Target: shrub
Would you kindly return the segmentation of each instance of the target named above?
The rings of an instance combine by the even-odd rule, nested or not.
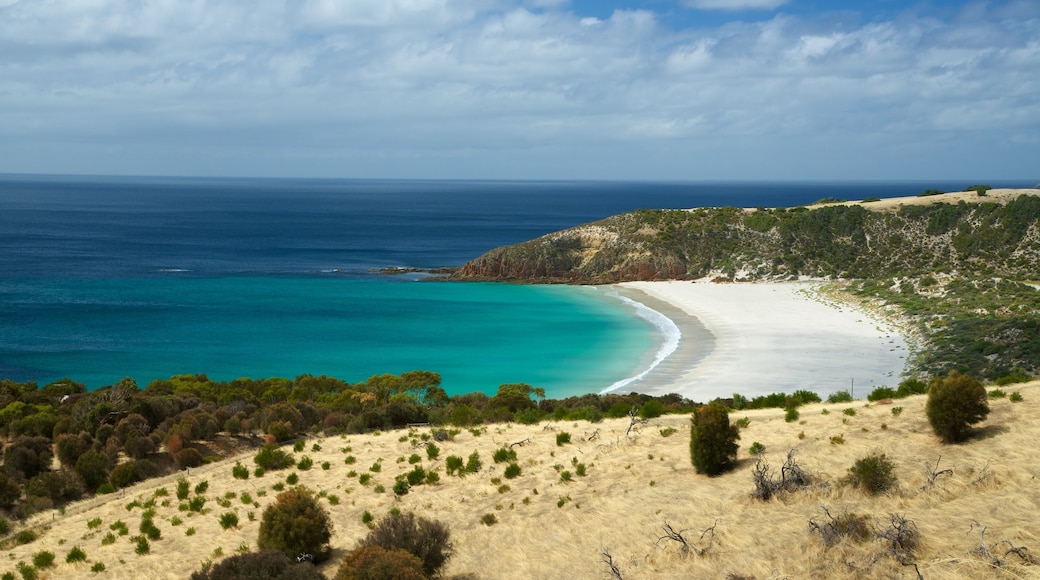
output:
[[[91,572],[95,573],[99,573],[104,571],[106,567],[104,563],[100,562],[97,562],[93,564],[91,568]]]
[[[475,450],[468,458],[465,468],[466,472],[471,473],[475,473],[479,472],[482,466],[482,463],[479,457],[479,453]]]
[[[571,437],[569,433],[565,432],[561,432],[556,435],[556,442],[557,446],[562,446],[571,442]]]
[[[785,422],[793,422],[798,420],[800,415],[798,409],[794,407],[786,408],[785,415]]]
[[[425,580],[428,576],[424,573],[422,560],[413,554],[403,549],[385,549],[379,546],[362,546],[348,553],[340,565],[333,580],[381,580],[385,579],[406,580]]]
[[[899,416],[903,410],[903,407],[899,406],[894,406],[896,407],[892,407],[891,412],[893,416]]]
[[[751,421],[749,417],[746,416],[736,421],[736,426],[741,429],[746,428],[750,425]]]
[[[428,459],[432,461],[437,459],[440,451],[439,447],[430,442],[426,444],[426,452]]]
[[[946,443],[961,442],[969,436],[972,425],[985,419],[989,412],[986,390],[978,380],[952,370],[946,377],[939,377],[933,380],[929,388],[926,412],[929,421],[935,433]]]
[[[493,459],[495,463],[499,463],[515,461],[517,457],[515,450],[503,447],[496,450],[493,455]]]
[[[504,469],[504,476],[508,479],[512,479],[520,475],[522,470],[520,466],[516,463],[511,463]]]
[[[410,471],[406,475],[406,477],[408,484],[413,486],[422,484],[426,477],[426,470],[421,466],[417,465]]]
[[[884,454],[875,453],[857,460],[849,470],[848,480],[853,486],[858,487],[871,495],[876,495],[884,492],[895,486],[896,478],[893,473],[894,465]]]
[[[819,533],[824,542],[828,546],[832,546],[847,538],[859,542],[865,541],[872,536],[866,517],[847,512],[835,519],[824,507],[825,513],[829,521],[817,523],[816,518],[810,518],[809,523],[811,532]]]
[[[299,478],[298,473],[294,472],[289,474],[286,478],[286,483],[290,485],[295,485],[299,482]]]
[[[239,518],[235,512],[224,512],[219,518],[219,522],[222,528],[226,530],[232,528],[238,528]]]
[[[176,497],[180,500],[184,500],[188,497],[190,489],[190,484],[186,478],[180,477],[177,482]]]
[[[232,469],[232,473],[234,478],[244,480],[249,478],[249,469],[237,462]]]
[[[481,518],[481,523],[485,525],[490,526],[499,522],[496,515],[492,513],[485,513]]]
[[[71,563],[85,561],[87,558],[85,551],[78,546],[74,546],[69,552],[66,557],[66,562]]]
[[[192,574],[191,580],[236,580],[249,578],[258,579],[283,580],[323,580],[324,578],[313,565],[307,562],[299,563],[294,559],[290,560],[284,553],[276,550],[266,550],[261,552],[237,554],[229,557],[214,565]]]
[[[410,488],[409,482],[403,479],[398,479],[400,480],[396,480],[392,488],[393,492],[398,496],[406,495]]]
[[[752,444],[749,449],[749,455],[759,455],[765,451],[765,446],[759,442],[755,440]]]
[[[1007,393],[1001,389],[998,388],[988,392],[988,398],[993,399],[997,399],[1006,397]]]
[[[911,395],[924,394],[928,392],[928,386],[925,382],[913,377],[900,382],[896,394],[897,398],[903,398]]]
[[[739,433],[736,426],[730,426],[727,409],[720,404],[714,403],[698,408],[693,414],[692,419],[690,451],[692,462],[697,472],[711,476],[718,475],[732,468],[735,462],[738,447]]]
[[[50,567],[54,565],[55,556],[52,552],[46,551],[42,551],[33,555],[32,558],[33,564],[36,568],[41,569]]]
[[[313,460],[308,456],[303,456],[299,461],[297,467],[300,470],[305,471],[310,469],[313,465]]]
[[[150,552],[150,545],[147,538],[144,536],[138,536],[134,538],[135,548],[135,553],[139,555],[143,555]]]
[[[200,451],[192,447],[186,447],[188,448],[183,448],[175,454],[174,458],[178,468],[183,469],[203,465],[205,461]]]
[[[209,481],[205,480],[198,483],[194,488],[195,494],[200,495],[204,494],[208,489],[208,482]]]
[[[843,414],[847,416],[855,416],[857,411],[853,408],[847,408],[843,410]]]
[[[888,399],[899,398],[898,391],[886,386],[882,386],[875,389],[867,396],[867,400],[873,402]]]
[[[1021,402],[1023,401],[1023,397],[1020,392],[1017,391],[1010,394],[1009,399],[1012,402]]]
[[[461,471],[464,465],[463,459],[459,456],[452,455],[447,457],[445,461],[445,467],[448,474],[451,475],[457,471]]]
[[[774,478],[768,465],[763,458],[758,458],[752,472],[755,485],[755,489],[752,493],[752,497],[766,501],[777,495],[789,493],[810,485],[812,479],[798,464],[794,458],[794,451],[790,450],[787,455],[786,461],[782,467],[778,478]]]
[[[418,557],[422,564],[422,570],[426,575],[431,577],[436,575],[454,552],[448,529],[440,522],[416,516],[411,513],[389,515],[380,520],[369,534],[360,542],[359,547],[376,546],[388,551],[402,549]]]
[[[827,399],[827,403],[838,403],[849,402],[853,401],[853,396],[847,391],[837,391],[837,392],[830,394]]]
[[[661,402],[656,399],[649,399],[641,406],[638,412],[638,416],[643,419],[649,419],[656,418],[662,415],[666,412],[666,408]]]
[[[274,470],[283,469],[295,465],[295,461],[292,455],[286,452],[273,443],[269,443],[264,445],[254,458],[255,463],[266,470]]]
[[[139,529],[148,539],[157,540],[161,538],[161,530],[155,525],[153,519],[147,518],[142,520]]]
[[[659,431],[662,437],[668,437],[677,432],[676,428],[668,427],[663,429]]]
[[[319,562],[328,558],[330,554],[329,542],[333,526],[329,516],[310,491],[303,488],[295,488],[279,494],[275,502],[267,507],[262,515],[258,541],[258,546],[262,549],[271,549],[278,550],[293,559],[305,553],[313,555],[314,561]]]

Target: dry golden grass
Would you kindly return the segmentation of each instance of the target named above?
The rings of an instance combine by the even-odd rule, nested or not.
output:
[[[440,459],[431,462],[403,431],[308,440],[306,452],[316,466],[299,474],[301,484],[340,497],[339,506],[325,502],[335,523],[333,559],[321,568],[331,578],[342,555],[369,531],[360,521],[366,509],[378,518],[394,507],[446,522],[458,549],[445,570],[448,574],[471,573],[483,578],[610,578],[602,553],[608,550],[625,578],[724,578],[728,574],[768,578],[917,578],[914,568],[900,566],[879,541],[845,542],[828,549],[808,528],[809,519],[849,512],[869,516],[884,526],[893,512],[915,522],[922,536],[916,560],[923,578],[1039,578],[1040,565],[1028,565],[1012,553],[1002,570],[973,553],[981,540],[973,521],[986,527],[985,539],[997,556],[1005,554],[993,544],[1006,539],[1040,557],[1040,489],[1035,445],[1040,438],[1040,382],[1004,388],[1022,393],[1025,401],[991,400],[992,412],[974,439],[962,445],[941,445],[924,417],[924,396],[886,403],[817,404],[800,408],[800,421],[785,423],[782,409],[735,412],[731,419],[750,418],[750,425],[742,431],[738,469],[715,479],[697,475],[689,462],[689,416],[668,416],[652,420],[626,439],[627,418],[597,423],[551,422],[535,426],[493,425],[477,436],[464,429],[453,441],[440,443]],[[230,555],[242,546],[255,550],[260,514],[277,493],[271,487],[293,471],[270,472],[261,478],[233,479],[233,459],[190,471],[191,485],[208,480],[208,513],[191,515],[177,510],[176,476],[140,484],[122,493],[69,506],[65,515],[43,514],[37,522],[47,525],[36,542],[11,549],[0,571],[14,571],[18,561],[30,563],[34,552],[52,551],[58,563],[40,577],[185,578],[207,561]],[[778,468],[789,449],[821,485],[763,503],[751,498],[753,461],[746,451],[755,440],[765,445],[768,462]],[[840,482],[854,461],[879,449],[895,463],[898,487],[875,498]],[[138,534],[142,508],[126,509],[131,500],[146,501],[164,487],[170,495],[157,498],[155,521],[162,533],[147,555],[136,555],[128,538]],[[399,499],[390,490],[395,476],[413,467],[403,460],[413,453],[421,454],[423,466],[440,472],[440,484],[419,486]],[[702,555],[680,553],[677,542],[658,539],[666,522],[684,533],[696,549],[705,547],[700,532],[717,522],[713,544]],[[504,465],[492,463],[493,450],[528,438],[531,442],[515,448],[524,473],[510,481],[503,477]],[[460,478],[443,473],[447,455],[467,456],[477,450],[485,464],[481,472]],[[380,458],[383,468],[371,477],[387,489],[379,494],[346,474],[352,469],[364,474]],[[126,523],[131,533],[106,546],[101,540],[118,519]],[[246,506],[236,496],[230,509],[217,506],[216,498],[249,492],[260,507]],[[232,509],[239,514],[239,529],[222,530],[217,517]],[[927,487],[926,465],[934,466],[941,455],[940,469],[954,470]],[[74,545],[86,551],[88,562],[67,565],[64,558]],[[557,447],[556,433],[569,431],[573,443]],[[562,483],[556,465],[574,474],[572,483]],[[587,476],[577,476],[571,458],[586,465]],[[104,563],[106,571],[96,576],[89,570],[96,561]],[[480,517],[495,513],[499,523],[487,527]],[[344,465],[344,446],[358,462]],[[102,526],[89,531],[87,521],[100,517]],[[253,470],[251,454],[238,458]],[[833,445],[830,438],[841,435],[845,443]],[[413,429],[415,437],[430,430]]]

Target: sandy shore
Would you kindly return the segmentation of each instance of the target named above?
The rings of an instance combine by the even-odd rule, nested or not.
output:
[[[895,386],[900,382],[908,354],[907,339],[896,326],[855,306],[830,300],[817,292],[820,282],[714,284],[707,282],[637,282],[618,285],[632,299],[649,299],[648,305],[667,303],[667,312],[684,334],[675,353],[645,378],[618,389],[622,392],[636,391],[654,394],[677,393],[699,402],[718,397],[730,397],[735,391],[748,396],[807,389],[824,396],[837,391],[852,389],[860,399],[879,385]]]

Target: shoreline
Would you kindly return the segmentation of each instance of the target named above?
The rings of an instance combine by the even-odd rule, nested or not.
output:
[[[642,378],[604,392],[637,392],[654,395],[676,393],[700,403],[738,393],[750,397],[807,388],[824,398],[834,392],[848,390],[860,398],[879,386],[897,387],[905,371],[911,342],[899,326],[851,303],[836,301],[819,293],[822,282],[772,282],[717,284],[708,282],[666,281],[658,282],[626,282],[614,286],[621,295],[640,302],[672,319],[682,333],[677,350]]]

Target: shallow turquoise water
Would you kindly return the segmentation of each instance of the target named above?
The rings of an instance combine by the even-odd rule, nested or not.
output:
[[[67,376],[94,389],[131,375],[142,386],[152,380],[182,373],[204,373],[217,380],[325,373],[354,383],[376,374],[422,369],[439,372],[448,393],[479,391],[493,393],[501,383],[522,382],[545,388],[551,398],[598,391],[638,371],[657,339],[652,328],[609,292],[595,288],[418,282],[396,278],[347,279],[275,277],[169,278],[76,280],[42,279],[0,282],[5,309],[4,337],[0,338],[0,375],[43,383]]]

